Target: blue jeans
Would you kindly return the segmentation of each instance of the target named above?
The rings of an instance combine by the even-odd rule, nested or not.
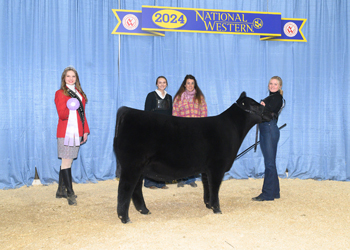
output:
[[[184,182],[184,184],[188,184],[189,185],[191,183],[196,181],[196,177],[194,176],[189,176],[191,177],[183,178],[176,181],[180,182]]]
[[[144,178],[144,186],[150,188],[148,187],[154,186],[158,188],[161,188],[165,186],[165,182],[153,180],[152,179]]]
[[[280,132],[277,125],[277,122],[274,118],[273,120],[259,124],[260,134],[260,146],[262,153],[264,157],[265,171],[264,181],[262,191],[262,197],[266,200],[273,200],[280,197],[280,191],[278,175],[276,166],[276,162],[277,146],[280,136]]]

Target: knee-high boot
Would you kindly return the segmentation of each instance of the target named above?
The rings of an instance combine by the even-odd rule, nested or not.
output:
[[[62,170],[63,179],[66,187],[67,189],[67,196],[68,204],[71,205],[77,205],[76,197],[74,193],[72,185],[72,181],[71,168],[66,169]]]
[[[59,177],[58,188],[56,194],[56,198],[67,198],[67,191],[63,180],[62,171],[60,167]]]
[[[71,176],[71,182],[72,180],[71,168],[68,169],[69,173],[70,178]],[[76,196],[75,193],[72,187],[73,194],[75,197],[76,198],[77,198],[77,194]]]

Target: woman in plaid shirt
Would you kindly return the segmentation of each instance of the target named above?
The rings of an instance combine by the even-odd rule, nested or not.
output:
[[[198,86],[197,82],[194,76],[190,75],[186,75],[181,85],[174,98],[172,115],[180,117],[207,117],[207,105],[205,101],[205,98],[202,92]],[[190,177],[178,180],[178,187],[184,187],[185,184],[188,184],[193,187],[197,187],[197,184],[195,182],[196,179],[194,175]]]

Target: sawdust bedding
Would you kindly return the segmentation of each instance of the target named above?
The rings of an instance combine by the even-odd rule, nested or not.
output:
[[[151,215],[141,215],[131,204],[129,213],[132,223],[122,224],[116,214],[118,179],[85,184],[74,184],[74,189],[77,195],[78,206],[69,206],[66,199],[55,199],[57,184],[45,186],[41,185],[9,190],[0,190],[0,249],[294,249],[350,249],[350,183],[346,182],[291,179],[281,179],[281,198],[276,201],[253,202],[251,198],[259,194],[263,180],[259,179],[236,180],[232,179],[223,182],[219,192],[222,214],[215,214],[204,206],[203,199],[203,189],[201,183],[197,181],[198,187],[194,188],[187,185],[183,188],[178,188],[176,184],[170,184],[168,189],[143,189],[146,205],[151,210]]]

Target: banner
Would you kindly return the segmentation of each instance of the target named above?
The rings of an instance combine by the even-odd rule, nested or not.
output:
[[[116,9],[112,9],[113,12],[118,21],[118,23],[112,32],[112,34],[134,35],[149,36],[165,36],[164,32],[160,32],[146,31],[142,30],[142,11],[124,10]]]
[[[307,42],[301,30],[305,23],[307,19],[287,18],[282,18],[281,23],[282,23],[281,36],[279,37],[273,37],[261,36],[260,39],[261,40],[284,41],[295,42]]]
[[[180,8],[149,6],[142,6],[142,30],[153,31],[166,31],[185,32],[208,33],[231,34],[259,35],[272,36],[281,36],[281,13],[275,13],[255,12],[243,11],[214,10],[204,9]]]
[[[118,24],[113,31],[112,34],[163,36],[165,31],[176,32],[210,33],[219,34],[259,35],[261,40],[285,41],[298,42],[307,42],[301,30],[307,19],[287,18],[281,18],[281,13],[243,11],[221,10],[186,8],[165,7],[157,6],[150,6],[142,5],[142,11],[119,10],[113,9],[114,14],[118,20]]]

